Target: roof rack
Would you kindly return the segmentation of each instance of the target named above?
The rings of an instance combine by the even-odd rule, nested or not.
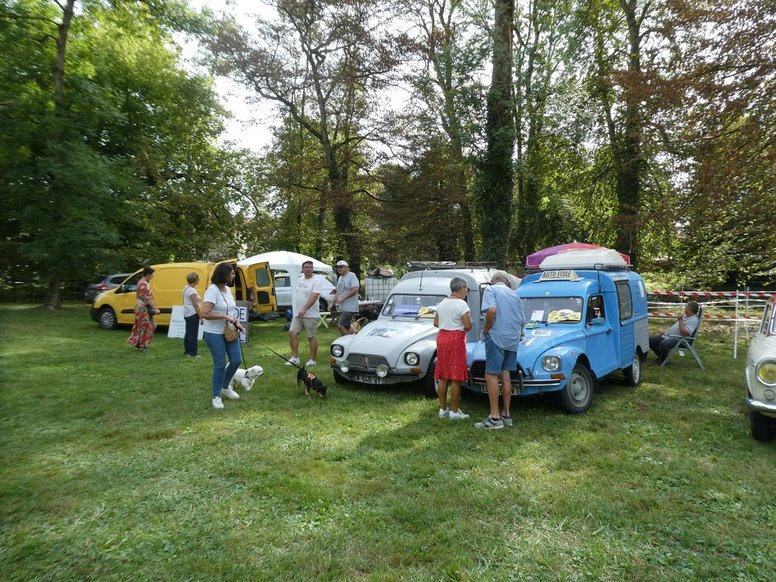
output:
[[[451,261],[411,261],[407,263],[408,271],[433,270],[471,269],[479,268],[484,269],[495,268],[495,262],[468,262],[463,264],[459,264]]]

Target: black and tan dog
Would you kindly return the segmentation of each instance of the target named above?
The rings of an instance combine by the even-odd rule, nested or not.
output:
[[[302,368],[300,368],[297,374],[297,380],[298,386],[305,385],[305,395],[309,398],[311,391],[317,392],[321,398],[326,398],[327,388],[318,377]]]

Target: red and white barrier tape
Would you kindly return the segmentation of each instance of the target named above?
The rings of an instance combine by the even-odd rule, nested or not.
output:
[[[703,319],[711,319],[721,321],[730,321],[753,320],[760,320],[761,316],[748,316],[742,315],[736,318],[724,315],[703,314]],[[667,318],[676,319],[676,313],[648,312],[649,317],[658,318]]]
[[[648,295],[673,296],[681,296],[694,297],[698,296],[711,297],[756,297],[769,298],[774,295],[776,295],[776,291],[755,291],[743,292],[733,291],[729,292],[721,291],[680,291],[660,290],[656,291],[648,292]]]

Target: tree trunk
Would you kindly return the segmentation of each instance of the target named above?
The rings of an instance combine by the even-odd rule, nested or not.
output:
[[[61,143],[62,120],[66,111],[64,92],[65,64],[66,50],[69,31],[74,13],[75,0],[67,0],[62,8],[62,21],[58,27],[58,34],[56,46],[56,57],[54,75],[54,96],[53,94],[55,125],[51,137],[55,146]],[[58,229],[61,222],[61,205],[59,201],[64,194],[61,191],[60,180],[55,173],[51,178],[52,212],[52,229]],[[52,309],[58,309],[62,308],[60,295],[61,285],[61,273],[55,270],[50,276],[47,297],[48,306]]]
[[[514,10],[513,0],[495,0],[494,44],[492,80],[487,99],[487,148],[480,172],[477,196],[479,221],[482,243],[481,255],[484,260],[494,262],[503,268],[506,264],[509,233],[513,212],[513,193],[514,181],[512,160],[515,138],[512,91],[512,37]]]
[[[625,113],[623,134],[619,147],[615,147],[615,155],[617,174],[618,215],[617,222],[618,231],[617,250],[631,255],[631,264],[636,268],[639,260],[638,244],[641,188],[644,165],[641,149],[642,133],[642,122],[637,91],[641,78],[640,59],[640,21],[636,14],[636,0],[620,0],[620,5],[625,14],[627,23],[629,52],[627,82],[625,88]]]

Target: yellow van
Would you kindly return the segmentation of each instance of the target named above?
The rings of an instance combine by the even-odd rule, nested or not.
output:
[[[191,262],[150,265],[155,269],[151,284],[154,300],[161,313],[154,318],[159,325],[169,326],[173,305],[182,305],[183,288],[187,285],[186,276],[192,272],[198,273],[200,280],[196,288],[201,298],[210,283],[210,278],[217,263]],[[248,301],[252,310],[261,313],[273,313],[277,310],[273,279],[267,262],[247,266],[237,266],[235,260],[229,260],[228,263],[235,265],[236,273],[233,290],[236,301]],[[114,329],[120,325],[132,325],[134,321],[134,312],[137,284],[142,275],[142,269],[131,275],[118,287],[100,294],[96,297],[91,310],[92,319],[106,329]]]

